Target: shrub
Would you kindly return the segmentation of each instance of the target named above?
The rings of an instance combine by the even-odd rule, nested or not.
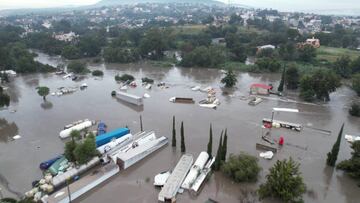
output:
[[[350,110],[349,108],[349,114],[356,117],[360,117],[360,104],[356,103],[353,103],[351,106]]]
[[[231,154],[228,159],[223,165],[221,169],[222,172],[236,182],[253,182],[257,180],[258,174],[259,173],[261,169],[258,164],[258,160],[256,157],[243,153],[239,155],[235,155]]]
[[[93,76],[103,76],[104,72],[103,74],[103,71],[99,70],[94,70],[92,73]]]
[[[145,77],[143,79],[142,77],[142,82],[145,83],[152,83],[150,84],[154,83],[154,80],[146,77]]]
[[[134,76],[128,74],[124,74],[120,76],[118,75],[115,76],[115,80],[118,82],[124,82],[128,81],[130,82],[135,80]]]

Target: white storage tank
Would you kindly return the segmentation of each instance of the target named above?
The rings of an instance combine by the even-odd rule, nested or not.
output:
[[[71,128],[66,129],[61,131],[59,135],[60,137],[60,138],[64,139],[70,136],[71,132],[71,131],[76,130],[78,130],[79,131],[92,126],[92,122],[90,121],[85,121],[83,122],[71,127]]]
[[[200,172],[204,167],[209,158],[209,156],[207,152],[201,152],[190,170],[190,171],[186,177],[181,187],[185,189],[190,189],[190,188],[197,178]]]

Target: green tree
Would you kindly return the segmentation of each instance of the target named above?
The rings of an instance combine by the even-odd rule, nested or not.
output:
[[[353,178],[358,180],[360,177],[360,141],[356,141],[352,143],[351,147],[353,150],[351,158],[347,160],[345,160],[341,162],[337,165],[337,169],[339,169],[343,170]]]
[[[95,76],[103,76],[104,75],[103,71],[99,70],[94,70],[93,72],[92,70],[92,75]]]
[[[351,106],[350,110],[349,108],[349,114],[356,117],[360,117],[360,104],[356,103],[353,103]]]
[[[269,170],[270,172],[266,177],[266,183],[260,185],[258,192],[261,200],[268,197],[272,197],[279,198],[285,202],[302,202],[302,194],[304,194],[306,190],[306,186],[303,182],[303,178],[301,176],[299,169],[300,164],[295,162],[291,157],[289,160],[284,160],[282,161],[278,160],[274,166]]]
[[[229,69],[225,74],[225,77],[221,79],[221,83],[225,84],[226,89],[227,88],[230,88],[235,86],[237,82],[237,80],[236,76],[232,70],[233,69]]]
[[[283,70],[280,83],[278,87],[278,91],[281,92],[284,90],[285,76],[285,74],[286,70],[284,66]]]
[[[313,61],[317,54],[316,55],[316,50],[313,46],[309,45],[305,45],[303,46],[299,48],[298,47],[299,59],[300,61],[309,62]]]
[[[185,144],[184,131],[184,126],[182,121],[181,123],[181,127],[180,131],[181,135],[181,152],[183,152],[183,154],[186,150]]]
[[[76,130],[72,130],[70,134],[71,139],[72,140],[65,143],[64,155],[68,160],[72,162],[76,161],[76,156],[75,158],[74,150],[76,149],[77,145],[76,139],[77,140],[79,140],[81,137],[80,131]]]
[[[298,88],[300,75],[299,76],[298,68],[294,65],[290,65],[287,69],[285,74],[286,82],[286,87],[289,89],[296,89]]]
[[[343,131],[344,125],[344,123],[341,128],[336,141],[333,146],[331,151],[327,154],[327,162],[326,160],[327,165],[334,167],[335,166],[338,155],[340,149],[340,145]]]
[[[208,153],[211,158],[212,156],[212,141],[213,135],[212,128],[212,124],[210,124],[209,139],[207,147],[207,153]]]
[[[217,153],[215,159],[214,166],[214,170],[216,171],[220,170],[222,162],[221,160],[222,150],[222,132],[220,137],[219,144],[217,151]]]
[[[352,73],[352,69],[350,65],[351,64],[351,60],[349,56],[342,56],[335,61],[333,65],[335,72],[344,78],[348,78],[350,77]]]
[[[225,129],[224,137],[222,145],[222,148],[221,159],[224,163],[226,161],[227,147],[227,129]]]
[[[86,66],[85,63],[83,63],[79,61],[72,61],[68,64],[67,68],[68,70],[77,74],[85,74],[89,72],[89,71]]]
[[[46,96],[49,94],[50,90],[48,87],[44,86],[40,86],[35,89],[37,89],[37,93],[41,96],[42,96],[44,101],[46,100]]]
[[[115,81],[120,82],[131,82],[135,80],[134,76],[128,74],[124,74],[120,76],[118,75],[115,76]]]
[[[315,97],[320,100],[323,100],[327,101],[331,100],[329,95],[330,93],[335,91],[337,87],[339,87],[341,83],[340,82],[340,78],[333,71],[324,69],[318,69],[313,72],[313,73],[305,75],[301,78],[300,83],[301,90],[300,95],[304,100],[308,101],[312,101]]]
[[[256,181],[258,177],[258,173],[260,172],[261,168],[258,164],[258,159],[255,157],[244,153],[240,153],[242,154],[236,155],[230,154],[228,161],[225,162],[221,168],[221,171],[235,182],[254,182]]]
[[[73,45],[68,45],[64,47],[61,53],[61,55],[67,59],[76,59],[80,58],[80,49],[77,47]]]
[[[159,29],[157,28],[152,28],[147,31],[144,38],[141,40],[140,45],[140,51],[143,56],[151,58],[156,60],[161,59],[164,55],[164,51],[165,51],[167,47],[165,33]]]
[[[176,136],[175,121],[175,116],[173,116],[172,123],[173,121],[173,125],[172,128],[173,126],[172,131],[172,147],[176,147]]]
[[[0,107],[7,106],[9,106],[10,102],[10,98],[9,95],[8,95],[3,92],[3,88],[0,86]]]
[[[355,75],[354,75],[352,79],[352,87],[358,95],[359,97],[360,95],[360,73],[359,73]]]
[[[86,137],[86,138],[83,142],[83,143],[77,145],[74,151],[74,153],[76,160],[79,164],[84,164],[91,160],[91,159],[97,155],[98,155],[98,151],[96,150],[95,137],[93,134],[91,134]]]
[[[261,58],[256,61],[255,63],[258,68],[263,71],[277,72],[281,67],[281,65],[279,61],[275,59],[266,57],[265,58]]]

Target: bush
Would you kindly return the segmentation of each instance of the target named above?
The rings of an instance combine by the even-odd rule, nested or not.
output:
[[[279,198],[285,202],[302,202],[302,195],[306,190],[306,186],[303,182],[299,168],[299,164],[294,161],[291,157],[289,160],[277,161],[275,165],[270,169],[270,173],[266,177],[266,183],[261,185],[258,191],[261,200],[267,197],[272,197]]]
[[[359,179],[360,177],[360,141],[355,141],[352,145],[351,147],[353,150],[351,159],[340,162],[337,166],[337,168],[343,170],[349,174],[352,178]]]
[[[152,83],[150,84],[154,83],[154,80],[146,77],[145,77],[143,79],[142,77],[142,82],[145,83]]]
[[[238,182],[253,182],[257,180],[258,174],[259,173],[261,169],[258,164],[258,160],[256,157],[246,154],[235,155],[231,154],[228,159],[228,161],[224,163],[221,169],[222,172],[226,175],[230,177],[233,181]]]
[[[134,76],[128,74],[124,74],[120,76],[118,75],[115,76],[115,80],[118,82],[124,82],[128,81],[130,82],[135,80]]]
[[[103,76],[104,72],[103,74],[103,71],[99,70],[94,70],[92,73],[93,76]]]
[[[222,77],[221,83],[225,84],[226,89],[227,88],[230,88],[236,85],[237,81],[237,80],[236,76],[231,69],[229,69],[226,73],[225,77],[223,79]]]
[[[77,74],[85,74],[89,72],[89,71],[86,67],[85,63],[82,63],[78,61],[73,61],[69,63],[67,67],[68,70]]]
[[[353,103],[350,109],[349,110],[349,114],[356,117],[360,117],[360,104],[356,103]]]
[[[260,70],[265,71],[275,72],[279,71],[281,67],[281,63],[277,60],[272,58],[270,58],[264,57],[266,58],[261,58],[256,61],[256,63],[255,63]]]

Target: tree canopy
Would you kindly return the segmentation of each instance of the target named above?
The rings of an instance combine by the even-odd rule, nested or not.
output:
[[[221,83],[225,84],[226,89],[227,88],[230,88],[235,86],[237,82],[237,79],[235,73],[230,69],[225,73],[225,77],[221,79]]]
[[[302,200],[302,194],[304,194],[306,190],[306,186],[303,181],[299,168],[300,164],[296,163],[291,157],[289,160],[284,160],[282,161],[278,160],[273,167],[269,169],[269,173],[266,177],[266,183],[260,185],[259,192],[260,199],[265,199],[263,198],[272,197],[279,198],[285,202],[297,202]]]
[[[44,86],[40,86],[35,89],[37,89],[37,93],[40,94],[38,95],[43,97],[43,100],[46,100],[46,96],[50,93],[50,89],[48,87]]]
[[[261,168],[258,164],[258,160],[256,157],[243,153],[242,153],[238,155],[230,154],[230,155],[228,159],[223,165],[221,168],[221,171],[235,182],[254,182],[256,181],[258,177],[258,173],[260,172]]]

